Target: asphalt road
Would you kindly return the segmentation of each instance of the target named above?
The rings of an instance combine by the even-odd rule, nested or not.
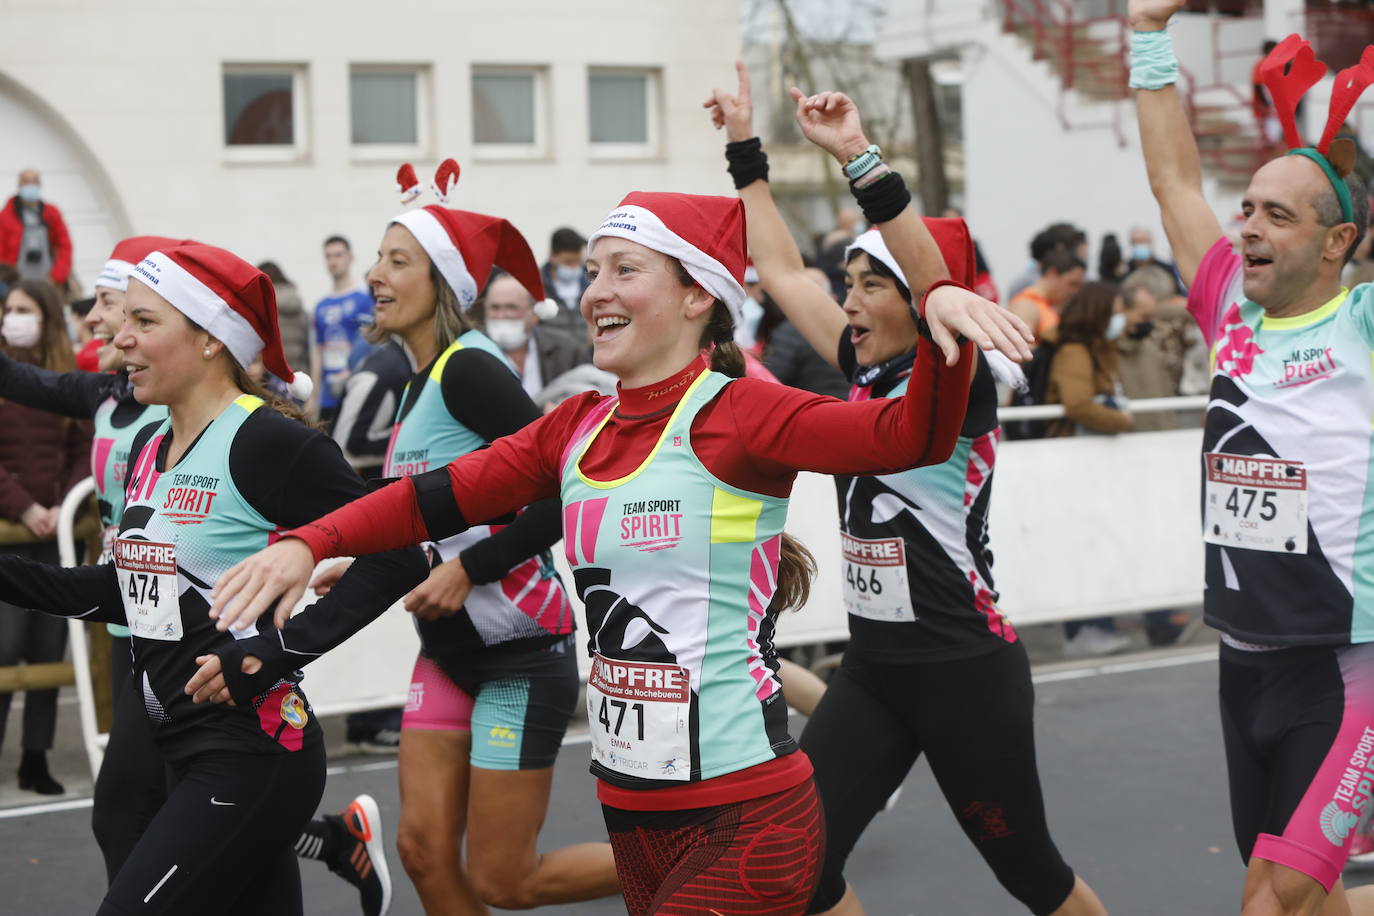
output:
[[[1206,644],[1093,664],[1040,666],[1037,670],[1037,729],[1040,766],[1053,832],[1068,862],[1097,890],[1113,914],[1235,914],[1243,869],[1233,849],[1215,701],[1216,664]],[[1020,914],[1026,912],[1001,889],[957,827],[923,762],[910,774],[895,810],[878,817],[856,851],[848,874],[872,914]],[[89,830],[89,806],[43,813],[23,808],[0,812],[0,912],[14,916],[93,913],[103,889],[103,869]],[[561,756],[543,846],[548,847],[605,836],[581,744],[569,743]],[[341,807],[356,793],[368,791],[379,799],[385,821],[394,825],[398,804],[392,760],[335,756],[324,803],[329,809]],[[317,863],[302,862],[307,914],[358,913],[354,892]],[[417,899],[393,855],[396,916],[422,913]],[[545,910],[574,914],[621,914],[624,908],[615,899]],[[1374,873],[1347,872],[1350,885],[1370,883]],[[7,777],[11,747],[0,765]],[[79,797],[64,804],[86,805]]]

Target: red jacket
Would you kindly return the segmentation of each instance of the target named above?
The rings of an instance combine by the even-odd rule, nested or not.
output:
[[[59,209],[50,203],[42,202],[40,212],[48,230],[48,237],[52,260],[52,266],[49,276],[52,282],[60,288],[64,287],[69,277],[72,261],[72,245],[68,231]],[[17,265],[23,233],[23,221],[19,211],[19,201],[17,196],[11,196],[0,213],[0,263]]]
[[[46,507],[58,506],[71,486],[90,474],[91,425],[89,421],[64,418],[52,413],[21,406],[11,401],[0,401],[0,518],[17,521],[34,502]]]

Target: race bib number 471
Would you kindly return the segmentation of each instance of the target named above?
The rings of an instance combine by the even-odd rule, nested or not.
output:
[[[1222,453],[1205,453],[1204,539],[1209,543],[1235,548],[1304,555],[1307,551],[1308,511],[1308,486],[1305,466],[1299,461],[1241,456]]]
[[[691,770],[691,746],[689,726],[691,694],[689,671],[677,665],[609,659],[596,654],[589,676],[586,693],[593,759],[604,767],[625,775],[648,779],[688,781]]]
[[[119,538],[113,544],[113,556],[128,626],[133,635],[146,639],[179,642],[183,634],[180,613],[175,548],[174,544]]]

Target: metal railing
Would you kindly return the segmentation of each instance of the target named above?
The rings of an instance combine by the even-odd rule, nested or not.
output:
[[[1129,409],[1132,414],[1156,413],[1201,410],[1206,408],[1209,398],[1205,396],[1180,396],[1174,397],[1133,400],[1129,402]],[[1064,417],[1064,407],[1060,403],[1028,406],[999,408],[998,413],[999,421],[1004,422],[1016,420],[1039,420],[1058,419]]]
[[[1121,103],[1128,98],[1128,71],[1124,63],[1129,49],[1129,30],[1125,12],[1126,0],[1097,0],[1102,15],[1083,15],[1071,0],[1002,0],[1002,29],[1009,33],[1026,33],[1031,41],[1034,60],[1048,60],[1057,72],[1060,84],[1056,104],[1056,116],[1065,130],[1084,129],[1110,129],[1121,147],[1126,144]],[[1083,122],[1070,119],[1068,112],[1069,91],[1079,88],[1083,76],[1089,76],[1099,89],[1106,93],[1112,116],[1105,122]],[[1114,35],[1112,39],[1094,38],[1086,35],[1091,26],[1109,22]]]

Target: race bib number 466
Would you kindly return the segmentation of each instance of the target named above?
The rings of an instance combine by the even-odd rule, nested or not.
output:
[[[916,620],[908,586],[904,541],[900,537],[884,539],[863,539],[841,532],[844,568],[842,590],[847,613],[868,619],[885,622],[911,622]]]
[[[1223,453],[1206,453],[1204,457],[1206,470],[1204,512],[1204,539],[1209,543],[1235,548],[1304,555],[1307,551],[1308,507],[1307,475],[1304,465],[1298,461],[1240,456]]]
[[[166,641],[179,641],[183,634],[180,613],[175,548],[173,544],[118,538],[113,544],[113,556],[128,626],[132,634],[141,638]]]

